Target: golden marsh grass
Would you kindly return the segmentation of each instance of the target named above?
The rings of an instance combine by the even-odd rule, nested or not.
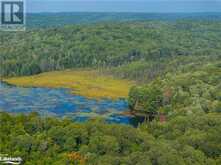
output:
[[[106,98],[115,99],[127,97],[130,87],[135,83],[129,80],[117,79],[111,76],[103,75],[94,70],[67,70],[65,71],[60,71],[48,72],[37,75],[29,76],[18,77],[8,78],[2,80],[8,83],[19,86],[28,87],[38,87],[61,88],[67,88],[71,89],[72,93],[90,98],[97,98],[95,99]]]

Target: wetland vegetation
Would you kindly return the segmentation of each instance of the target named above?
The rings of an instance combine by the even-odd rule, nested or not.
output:
[[[134,84],[135,82],[124,79],[115,78],[109,75],[105,75],[94,70],[84,70],[71,70],[51,72],[44,73],[32,76],[18,77],[3,79],[3,81],[14,85],[26,87],[38,87],[61,88],[68,88],[76,95],[86,96],[85,97],[98,99],[105,98],[113,99],[126,98],[128,95],[129,90]]]
[[[3,107],[7,106],[12,109],[4,100],[10,101],[6,95],[1,95],[0,105],[5,105],[0,107],[1,111],[0,116],[0,153],[6,153],[12,156],[21,156],[25,165],[38,165],[47,164],[62,165],[66,164],[111,165],[193,165],[215,165],[221,164],[221,54],[221,24],[220,15],[215,19],[207,19],[212,17],[210,16],[200,19],[151,20],[147,21],[101,22],[94,24],[56,26],[44,28],[38,27],[22,32],[12,33],[0,32],[1,43],[0,47],[1,75],[2,80],[10,84],[14,84],[20,88],[25,87],[33,93],[32,88],[49,90],[44,93],[50,95],[50,88],[58,90],[70,89],[73,94],[51,92],[51,95],[63,100],[66,106],[51,110],[62,109],[62,113],[75,109],[81,111],[89,110],[85,106],[90,103],[90,99],[101,102],[100,110],[102,110],[102,98],[108,98],[112,100],[111,106],[117,106],[117,110],[128,106],[134,114],[153,115],[155,116],[151,122],[140,123],[136,128],[130,125],[110,124],[99,117],[82,123],[74,122],[69,118],[55,118],[50,115],[45,118],[40,117],[36,112],[45,110],[34,109],[32,113],[13,115],[6,113]],[[13,92],[11,88],[4,88],[0,86],[2,91],[10,93],[10,98],[19,92]],[[35,105],[27,94],[23,93],[21,99],[28,98],[27,106]],[[129,100],[120,108],[122,104],[118,104],[119,98],[124,98]],[[78,102],[75,108],[69,103],[74,100]],[[87,101],[77,100],[81,96],[87,97]],[[56,104],[57,100],[51,97],[51,105]],[[160,120],[160,114],[164,115],[164,120]],[[44,102],[39,95],[35,97]],[[79,106],[84,103],[83,108]],[[108,107],[104,107],[105,112]]]

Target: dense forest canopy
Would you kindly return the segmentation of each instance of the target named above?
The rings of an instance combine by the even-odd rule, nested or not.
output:
[[[197,61],[201,58],[211,58],[211,60],[216,60],[220,57],[221,43],[221,23],[212,21],[184,21],[180,20],[175,22],[155,21],[116,23],[100,23],[92,25],[79,25],[36,30],[29,30],[25,32],[10,33],[0,32],[1,42],[0,49],[1,71],[1,75],[4,76],[30,75],[53,70],[61,70],[69,68],[89,67],[104,68],[121,67],[112,72],[125,77],[139,78],[139,74],[143,77],[143,72],[148,72],[148,68],[153,70],[151,79],[163,72],[167,67],[168,62],[174,60],[175,65],[180,65],[180,63],[193,60]],[[131,69],[134,73],[127,76],[127,69]],[[116,73],[120,70],[119,74]]]
[[[131,108],[137,112],[149,113],[153,114],[158,113],[167,114],[167,116],[172,116],[175,114],[190,115],[194,113],[199,115],[214,112],[221,112],[221,63],[217,62],[211,63],[204,64],[201,63],[201,66],[197,66],[197,64],[191,64],[187,65],[180,71],[178,70],[175,74],[167,73],[163,78],[159,78],[146,85],[131,88],[129,95],[129,104]],[[192,67],[196,67],[195,69]]]
[[[60,165],[67,164],[110,165],[170,165],[190,165],[194,164],[201,165],[217,165],[221,163],[221,148],[220,144],[221,138],[221,125],[220,114],[195,115],[187,116],[179,116],[163,124],[156,122],[149,124],[143,124],[137,128],[133,128],[129,126],[114,125],[106,124],[101,121],[92,121],[82,124],[74,123],[66,119],[62,121],[54,118],[43,119],[34,113],[27,116],[22,115],[16,116],[11,116],[5,113],[0,113],[1,134],[0,135],[1,142],[0,149],[0,153],[7,153],[14,157],[18,156],[22,157],[24,165],[43,164],[47,164]]]
[[[0,46],[1,76],[8,77],[37,74],[42,72],[58,70],[81,68],[97,69],[103,74],[110,74],[117,77],[131,79],[136,81],[136,85],[129,90],[128,102],[131,110],[134,114],[155,115],[163,114],[166,118],[165,122],[160,122],[157,116],[150,122],[144,122],[136,128],[131,126],[108,124],[103,121],[89,121],[85,123],[75,123],[68,119],[42,118],[35,113],[27,115],[10,115],[6,113],[0,113],[0,153],[7,153],[13,156],[22,156],[25,165],[42,164],[53,164],[57,165],[66,164],[115,165],[172,165],[176,164],[185,165],[215,165],[221,164],[221,51],[221,23],[217,16],[212,19],[206,19],[209,15],[203,14],[204,19],[185,19],[134,21],[126,19],[122,22],[102,22],[98,21],[94,24],[74,25],[63,26],[66,21],[49,28],[31,28],[25,32],[10,33],[0,32],[1,45]],[[46,21],[37,21],[32,24],[41,27],[48,26]],[[134,18],[124,14],[123,18]],[[89,23],[86,19],[82,23]],[[97,20],[102,20],[101,15]]]

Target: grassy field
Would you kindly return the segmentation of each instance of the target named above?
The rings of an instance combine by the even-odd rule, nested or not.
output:
[[[59,71],[43,73],[38,75],[21,77],[7,78],[2,80],[8,83],[19,86],[28,87],[38,87],[63,88],[67,88],[71,89],[73,93],[79,95],[84,96],[90,98],[97,98],[95,99],[106,98],[115,99],[127,97],[130,87],[135,84],[128,80],[116,79],[111,76],[100,75],[97,71],[81,70],[67,70],[65,71]]]

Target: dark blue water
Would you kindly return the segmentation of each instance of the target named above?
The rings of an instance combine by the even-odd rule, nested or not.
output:
[[[135,119],[132,117],[123,115],[123,112],[128,111],[128,105],[127,101],[122,99],[113,101],[108,99],[98,100],[89,99],[84,97],[71,94],[69,90],[65,89],[41,88],[25,88],[13,86],[8,85],[0,82],[0,110],[5,111],[11,113],[24,113],[37,112],[41,115],[44,116],[67,117],[79,122],[83,122],[89,119],[94,118],[102,118],[111,123],[134,124]]]

